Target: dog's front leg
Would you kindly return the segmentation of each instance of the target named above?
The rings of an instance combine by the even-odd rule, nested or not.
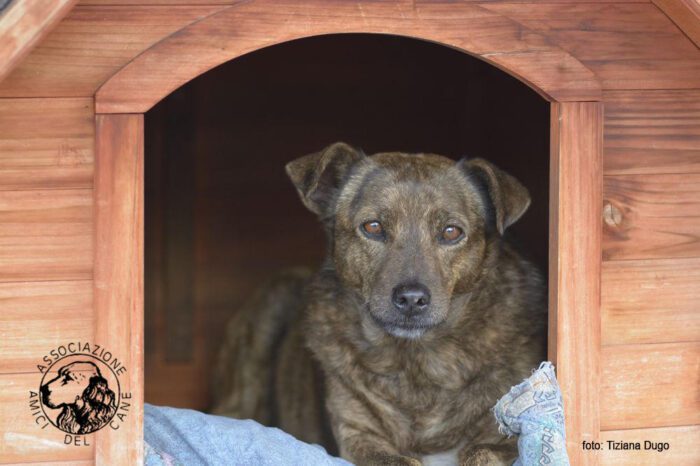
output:
[[[480,444],[472,445],[461,450],[459,456],[459,462],[460,466],[509,466],[514,462],[517,457],[517,445],[512,442],[505,442],[497,444]]]
[[[459,466],[510,466],[516,460],[518,455],[517,442],[517,437],[507,438],[496,432],[489,432],[496,429],[487,428],[487,432],[483,433],[462,448],[459,453]]]
[[[386,441],[380,437],[367,431],[363,431],[353,426],[341,422],[334,428],[338,442],[340,446],[340,452],[342,457],[347,459],[359,466],[372,466],[376,465],[397,466],[421,466],[422,462],[416,458],[405,456],[400,454]]]
[[[389,466],[421,466],[422,462],[418,459],[401,454],[391,438],[390,432],[397,432],[396,426],[391,423],[391,416],[386,415],[382,416],[384,406],[371,404],[366,395],[359,394],[333,377],[327,379],[328,387],[327,405],[335,438],[338,443],[342,457],[360,466],[384,465]]]
[[[517,442],[517,437],[512,437],[508,438],[499,433],[489,411],[482,418],[474,424],[474,430],[479,433],[461,449],[459,453],[459,466],[510,466],[516,460],[518,455]]]

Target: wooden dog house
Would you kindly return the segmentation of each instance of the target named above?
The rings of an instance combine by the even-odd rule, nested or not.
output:
[[[307,37],[349,33],[382,34],[417,38],[463,51],[521,80],[550,102],[550,358],[556,363],[567,415],[567,441],[572,464],[697,464],[700,459],[700,314],[696,303],[700,295],[700,24],[697,3],[666,0],[573,3],[562,2],[334,1],[258,0],[247,2],[216,0],[155,0],[141,4],[124,0],[13,1],[0,14],[0,115],[0,434],[0,463],[135,464],[142,457],[143,348],[143,297],[144,113],[184,84],[220,64],[265,47]],[[27,393],[38,386],[36,364],[49,349],[71,341],[95,341],[112,350],[129,369],[121,382],[132,393],[133,407],[120,429],[104,429],[89,437],[89,445],[66,445],[55,430],[38,428],[28,409]],[[667,451],[585,450],[581,442],[607,440],[668,442]]]

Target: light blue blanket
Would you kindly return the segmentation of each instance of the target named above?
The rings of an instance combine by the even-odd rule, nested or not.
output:
[[[243,466],[274,465],[306,465],[332,466],[351,465],[344,460],[330,456],[320,446],[306,444],[275,428],[264,427],[252,420],[238,420],[200,413],[196,411],[155,406],[145,404],[145,466],[198,465],[239,465]],[[559,466],[569,466],[566,454],[562,400],[551,363],[543,363],[529,378],[514,388],[495,405],[494,412],[502,432],[507,435],[518,435],[519,458],[514,466],[554,465]]]
[[[265,427],[252,420],[236,420],[224,417],[204,414],[197,411],[156,406],[145,404],[144,416],[145,462],[147,466],[196,465],[261,465],[298,465],[347,466],[351,463],[328,455],[322,447],[304,443],[276,428]]]

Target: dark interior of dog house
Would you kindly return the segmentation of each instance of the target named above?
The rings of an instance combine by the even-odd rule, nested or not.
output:
[[[320,224],[303,206],[283,169],[287,162],[342,140],[370,154],[383,151],[432,152],[455,158],[482,156],[518,178],[529,190],[533,201],[526,215],[508,231],[546,275],[548,250],[549,140],[549,104],[525,84],[488,63],[447,47],[413,39],[382,35],[354,34],[321,36],[280,44],[245,55],[207,72],[169,95],[145,115],[145,230],[145,400],[151,403],[207,410],[210,406],[211,372],[225,325],[256,287],[280,270],[297,266],[318,267],[324,254],[325,242]]]

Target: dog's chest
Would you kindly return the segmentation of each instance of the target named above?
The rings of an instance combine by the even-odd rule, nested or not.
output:
[[[478,380],[468,374],[465,367],[449,363],[445,366],[445,360],[432,362],[429,358],[413,360],[400,365],[398,370],[366,376],[365,391],[372,393],[368,398],[383,406],[385,412],[388,404],[394,423],[388,434],[394,437],[395,444],[422,451],[442,451],[450,449],[465,438],[467,427],[476,419],[482,416],[489,406],[478,392],[482,389]]]
[[[430,454],[452,450],[470,436],[469,427],[488,410],[488,406],[479,403],[479,396],[476,403],[470,399],[470,387],[465,385],[456,389],[437,386],[417,386],[404,379],[366,387],[365,397],[376,406],[376,410],[387,414],[382,423],[385,433],[400,450],[409,451],[419,454]],[[435,456],[436,464],[453,464],[450,459],[443,463],[446,458],[454,458],[453,454]]]

